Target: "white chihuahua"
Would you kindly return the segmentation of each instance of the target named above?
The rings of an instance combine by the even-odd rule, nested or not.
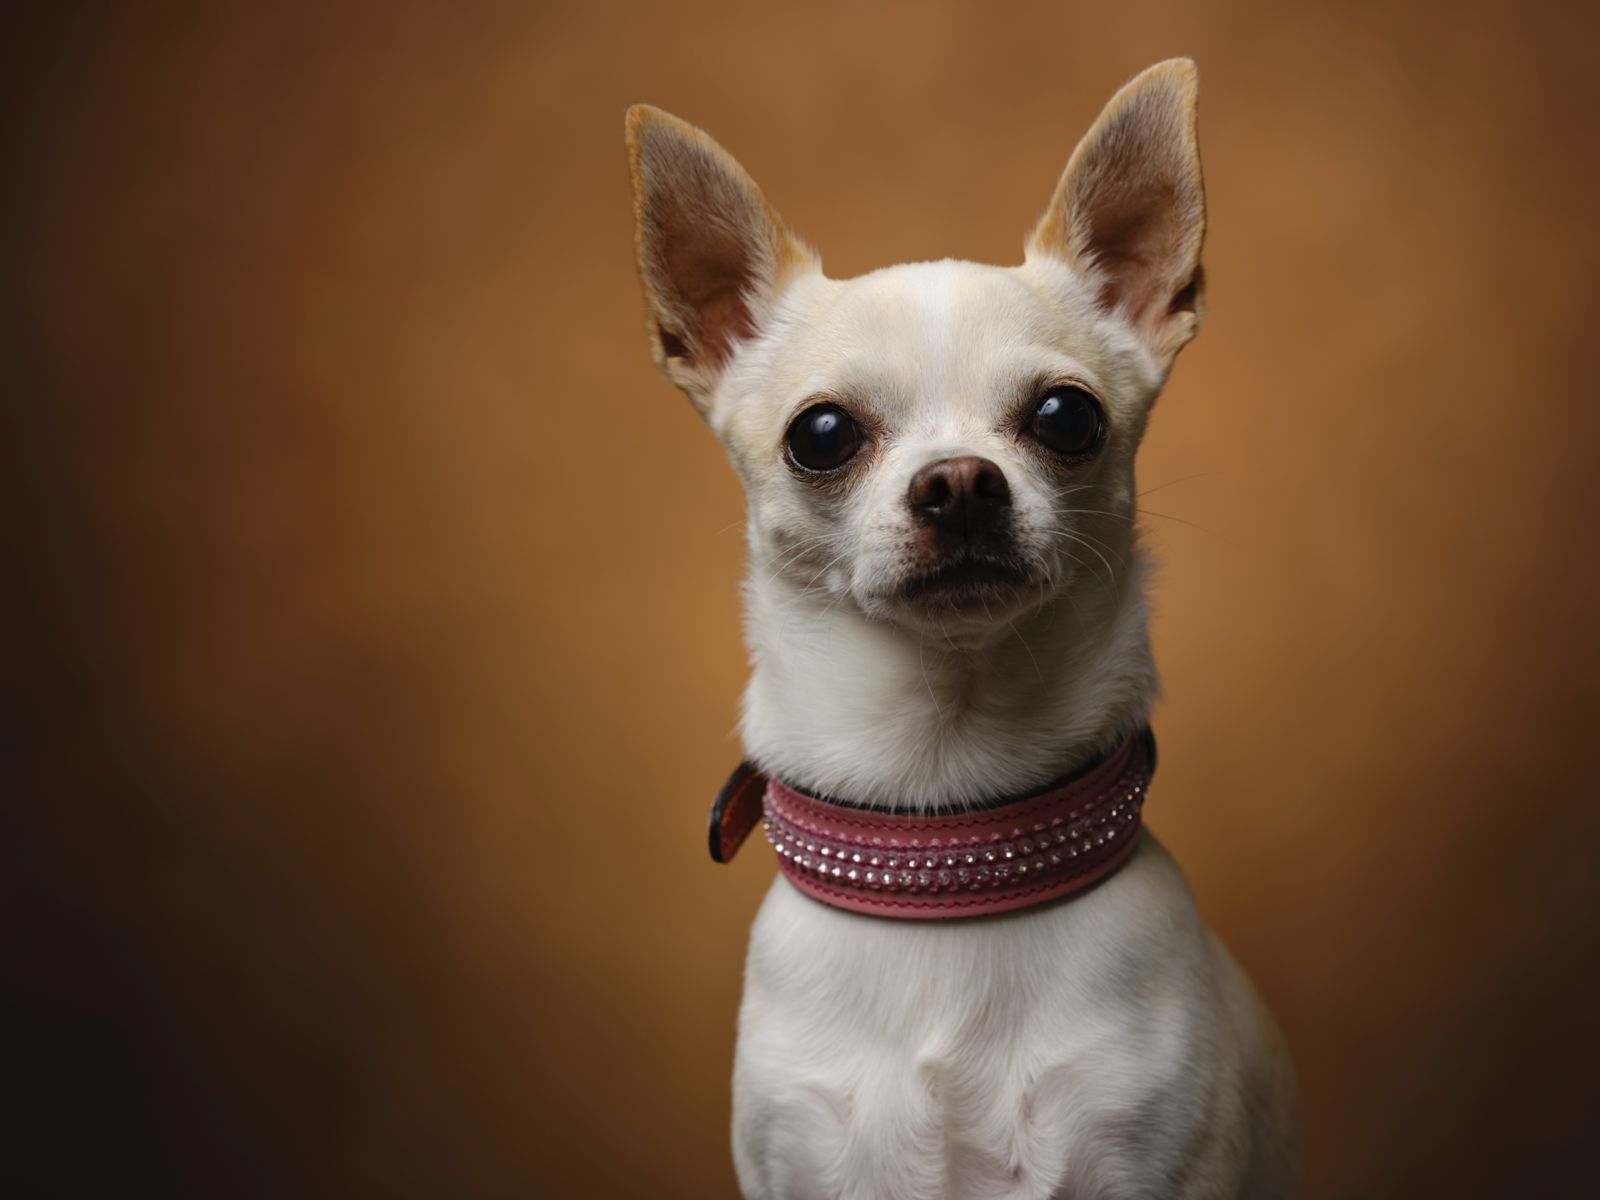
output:
[[[745,592],[753,674],[743,702],[742,736],[750,761],[724,791],[712,827],[713,853],[725,859],[760,818],[782,868],[752,928],[734,1078],[734,1156],[741,1189],[749,1199],[932,1200],[945,1197],[1072,1198],[1287,1197],[1293,1187],[1298,1143],[1294,1078],[1281,1038],[1246,978],[1200,920],[1179,868],[1138,820],[1154,752],[1144,725],[1157,685],[1147,637],[1146,570],[1135,532],[1134,455],[1158,391],[1201,318],[1203,210],[1193,63],[1176,59],[1148,69],[1119,92],[1075,151],[1016,268],[947,261],[896,266],[843,282],[830,279],[729,154],[696,128],[649,106],[627,114],[639,255],[653,356],[722,440],[747,492],[750,573]]]

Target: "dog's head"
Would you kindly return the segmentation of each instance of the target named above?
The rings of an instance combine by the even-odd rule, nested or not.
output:
[[[1192,62],[1177,59],[1146,70],[1118,93],[1074,152],[1017,268],[949,261],[896,266],[843,282],[826,278],[816,255],[793,235],[744,170],[704,133],[665,113],[642,105],[628,112],[627,140],[634,181],[638,255],[652,352],[667,378],[684,390],[723,442],[747,490],[750,541],[760,581],[901,626],[960,634],[995,628],[1059,597],[1116,587],[1130,546],[1136,509],[1132,463],[1146,417],[1175,357],[1200,323],[1204,204],[1195,128],[1196,79]]]

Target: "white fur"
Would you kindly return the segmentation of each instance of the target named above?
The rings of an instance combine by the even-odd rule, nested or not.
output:
[[[650,109],[629,117],[640,203],[640,257],[658,360],[711,423],[747,489],[750,569],[744,592],[753,669],[740,725],[748,757],[793,785],[889,809],[948,809],[1041,786],[1111,748],[1146,720],[1157,686],[1146,633],[1146,566],[1136,539],[1134,453],[1176,351],[1197,328],[1203,207],[1194,142],[1192,64],[1154,67],[1117,97],[1077,153],[1019,268],[945,261],[897,266],[846,282],[827,279],[735,164],[703,134]],[[1201,923],[1180,871],[1148,830],[1125,868],[1072,900],[993,917],[915,923],[847,913],[807,898],[778,876],[752,929],[734,1077],[734,1153],[747,1200],[1114,1200],[1288,1196],[1297,1140],[1292,1073],[1277,1032],[1241,972]],[[959,613],[919,604],[904,586],[918,571],[909,481],[927,463],[968,454],[990,459],[1009,484],[1013,538],[1031,584]],[[872,433],[845,487],[825,487],[784,463],[784,434],[798,413],[819,401],[842,404]],[[1063,466],[1030,443],[1023,419],[1042,388],[1067,380],[1088,388],[1102,403],[1109,435],[1093,460]],[[733,212],[710,228],[682,218],[709,193]],[[750,337],[737,332],[741,294]],[[1132,227],[1131,241],[1098,245]]]
[[[741,1189],[748,1199],[905,1200],[1069,1197],[1073,1200],[1289,1195],[1293,1154],[1287,1127],[1292,1085],[1250,984],[1200,923],[1179,870],[1148,832],[1132,861],[1104,885],[1072,901],[1009,917],[909,924],[820,906],[778,878],[751,931],[734,1080],[734,1153]]]
[[[903,923],[831,910],[776,879],[752,931],[735,1074],[735,1158],[748,1200],[932,1200],[938,1198],[1286,1196],[1292,1171],[1291,1086],[1284,1057],[1247,981],[1201,924],[1180,872],[1148,831],[1133,861],[1103,886],[1067,903],[978,921]],[[754,664],[741,729],[749,757],[793,783],[879,805],[921,809],[1027,790],[1070,770],[1144,720],[1156,685],[1146,637],[1145,571],[1132,535],[1105,544],[1110,569],[1080,548],[1073,592],[984,630],[915,629],[870,616],[850,600],[853,575],[839,567],[812,586],[813,567],[783,569],[769,531],[785,523],[782,480],[759,481],[751,504],[747,628]],[[893,269],[854,283],[865,295],[825,301],[845,328],[854,303],[892,308],[904,322],[873,360],[920,408],[919,433],[876,501],[884,506],[927,455],[984,449],[1023,480],[1014,455],[964,423],[963,397],[989,392],[1021,342],[1013,322],[973,320],[958,354],[938,352],[947,315],[989,305],[998,269],[946,262]],[[1141,400],[1151,385],[1134,347],[1110,337],[1101,354],[1080,347],[1074,366],[1117,381]],[[743,410],[738,381],[758,373],[771,381],[776,349],[733,367],[712,417]],[[883,523],[863,501],[852,564],[870,561]],[[902,307],[890,302],[903,286],[925,299]],[[1059,331],[1042,353],[1067,357]],[[812,339],[830,329],[824,321],[804,324]],[[1119,372],[1109,354],[1132,355]],[[850,352],[830,342],[822,355]]]

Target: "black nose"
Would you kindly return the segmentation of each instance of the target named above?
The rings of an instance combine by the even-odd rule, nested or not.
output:
[[[1011,494],[1004,474],[994,462],[981,457],[968,455],[935,461],[921,468],[911,480],[908,497],[912,510],[922,520],[948,532],[965,532],[970,536],[991,531],[1011,505]]]

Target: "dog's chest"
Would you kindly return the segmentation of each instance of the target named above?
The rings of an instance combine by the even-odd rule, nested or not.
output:
[[[1205,945],[1185,921],[1160,912],[1161,868],[1140,857],[1119,881],[1077,901],[1014,918],[922,924],[858,917],[821,906],[778,881],[753,929],[735,1078],[735,1143],[742,1185],[750,1197],[813,1197],[909,1200],[931,1197],[1071,1197],[1164,1195],[1195,1134],[1187,1125],[1200,1110],[1210,1013],[1196,1010],[1196,976],[1206,973]]]

